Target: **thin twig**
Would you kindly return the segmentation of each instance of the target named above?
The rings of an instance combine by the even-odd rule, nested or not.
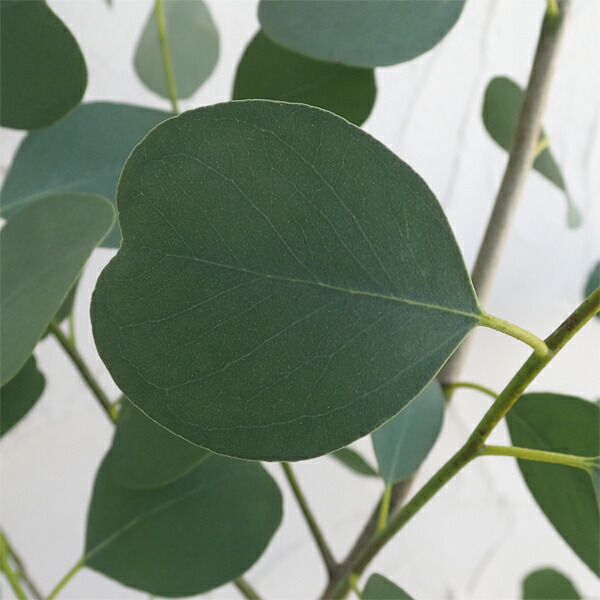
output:
[[[16,552],[4,533],[0,530],[0,535],[8,551],[10,557],[16,568],[16,571],[20,578],[29,589],[32,595],[36,600],[40,600],[43,596],[29,575],[20,557]]]
[[[239,577],[233,581],[233,583],[244,597],[248,600],[262,600],[258,594],[250,584],[242,577]]]
[[[168,37],[166,23],[164,15],[163,0],[156,0],[155,9],[155,13],[159,37],[159,41],[163,63],[165,77],[174,113],[179,113],[176,88],[173,74],[168,45]]]
[[[10,563],[9,557],[11,553],[9,544],[4,534],[0,533],[0,572],[3,572],[11,588],[19,600],[27,600],[27,596],[21,585],[19,575],[12,567]]]

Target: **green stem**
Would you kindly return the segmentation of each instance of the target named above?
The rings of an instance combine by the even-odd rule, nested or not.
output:
[[[490,396],[494,399],[499,395],[489,388],[482,385],[471,382],[456,382],[456,383],[443,384],[444,393],[445,391],[446,396],[450,396],[454,390],[460,388],[473,389],[481,392]]]
[[[549,138],[545,135],[538,140],[535,150],[535,158],[539,157],[539,156],[549,145]]]
[[[53,334],[62,347],[69,356],[89,388],[93,393],[106,414],[113,424],[116,420],[116,414],[112,407],[111,402],[105,394],[95,379],[76,348],[53,320],[52,320],[48,326],[49,331]]]
[[[286,462],[282,462],[281,464],[286,477],[316,544],[321,555],[327,571],[330,576],[335,572],[338,566],[321,531],[302,491],[297,480],[290,464]]]
[[[358,585],[358,577],[356,574],[352,573],[349,578],[350,587],[354,592],[359,600],[361,599],[362,595],[360,589]]]
[[[558,16],[560,12],[560,8],[559,5],[558,0],[547,0],[547,13],[550,17],[554,18]]]
[[[27,596],[21,585],[19,575],[12,567],[9,560],[10,548],[8,541],[2,532],[0,534],[0,571],[4,573],[10,586],[19,600],[27,600]]]
[[[483,312],[479,324],[482,326],[490,328],[510,336],[523,342],[531,347],[535,353],[542,357],[548,354],[548,348],[545,342],[530,332],[516,325],[487,313]]]
[[[485,442],[495,427],[510,409],[529,385],[566,344],[600,310],[600,288],[598,288],[545,340],[549,350],[545,356],[531,355],[514,376],[475,428],[473,432],[461,449],[450,458],[438,471],[412,498],[407,504],[390,519],[385,529],[375,534],[358,557],[353,565],[349,565],[347,570],[326,598],[341,598],[348,592],[350,572],[360,575],[375,556],[393,537],[443,486],[476,457],[480,454]]]
[[[249,600],[262,600],[258,594],[250,584],[243,578],[239,577],[233,581],[233,583],[245,598]]]
[[[177,98],[177,94],[171,64],[168,46],[167,31],[166,23],[164,15],[163,0],[156,0],[155,7],[155,12],[159,36],[159,40],[161,51],[165,75],[173,110],[175,113],[179,113]]]
[[[20,557],[2,531],[0,531],[0,537],[2,541],[1,543],[6,545],[10,558],[15,566],[15,570],[21,581],[22,580],[30,591],[32,596],[36,599],[41,599],[43,596],[29,575]]]
[[[388,521],[391,500],[392,490],[392,484],[386,484],[380,505],[380,509],[378,522],[377,531],[380,531],[384,529]]]
[[[82,559],[72,567],[69,571],[59,582],[56,586],[47,597],[46,600],[53,600],[62,590],[84,565],[83,559]]]
[[[554,452],[537,450],[521,447],[485,445],[480,450],[480,456],[504,456],[533,461],[557,464],[583,469],[589,472],[591,464],[595,461],[595,457],[585,457]]]
[[[72,310],[68,317],[69,338],[68,338],[72,345],[75,346],[76,344],[75,334],[74,315],[73,311]]]

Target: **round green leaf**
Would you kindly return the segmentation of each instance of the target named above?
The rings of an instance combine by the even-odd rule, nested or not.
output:
[[[166,32],[166,41],[177,98],[188,98],[208,79],[217,62],[219,51],[218,33],[208,10],[202,0],[163,0],[163,7]],[[148,19],[139,42],[135,55],[135,69],[142,82],[152,91],[165,98],[170,98],[167,82],[155,7]]]
[[[586,298],[594,292],[596,288],[600,286],[600,260],[595,265],[591,271],[587,280],[584,292],[584,297]],[[600,313],[595,315],[596,319],[600,319]]]
[[[387,578],[378,574],[373,574],[370,577],[361,595],[361,600],[413,600],[411,596]]]
[[[581,596],[569,579],[559,572],[553,569],[547,568],[535,571],[531,573],[524,579],[522,587],[522,594],[523,600],[580,600]]]
[[[356,0],[349,2],[326,0],[261,0],[258,12],[259,21],[265,33],[277,43],[297,52],[317,59],[362,67],[386,66],[408,61],[428,51],[441,41],[456,23],[463,9],[464,1],[441,2],[434,0]]]
[[[130,105],[100,102],[81,105],[56,124],[46,129],[30,133],[24,140],[18,150],[4,182],[0,198],[0,216],[9,218],[31,202],[45,196],[68,192],[82,192],[99,194],[114,201],[117,183],[123,164],[135,145],[156,125],[170,117],[171,113]],[[109,247],[118,247],[121,239],[119,228],[116,223],[114,228],[104,240],[103,245]]]
[[[526,483],[540,507],[558,532],[578,555],[595,573],[600,575],[600,511],[598,491],[590,474],[581,469],[559,465],[520,460],[518,463]],[[523,395],[507,415],[507,421],[512,441],[515,446],[591,457],[600,456],[600,406],[576,397],[545,393]]]
[[[207,450],[193,445],[168,431],[150,419],[128,401],[124,400],[119,417],[114,439],[107,460],[112,470],[112,476],[119,485],[135,489],[153,488],[173,482],[187,473],[211,454]]]
[[[0,390],[0,437],[2,436],[22,419],[35,404],[42,394],[45,386],[45,379],[43,375],[37,368],[35,357],[31,356],[17,374],[5,385]]]
[[[510,151],[515,133],[524,95],[522,89],[513,81],[506,77],[496,77],[490,81],[486,89],[482,113],[483,122],[492,139],[506,151]],[[564,192],[567,203],[567,221],[570,228],[580,227],[581,217],[577,208],[572,201],[561,171],[548,146],[535,159],[533,168]],[[546,139],[546,135],[543,129],[540,135],[540,140]]]
[[[80,102],[87,84],[87,72],[85,62],[76,40],[60,19],[59,19],[42,0],[1,0],[0,5],[0,53],[2,57],[2,66],[0,82],[0,124],[5,127],[20,129],[31,129],[48,126],[62,117]]]
[[[371,432],[399,411],[422,390],[480,318],[480,310],[456,242],[437,200],[417,173],[369,135],[331,113],[305,105],[246,100],[197,109],[161,124],[135,149],[124,168],[117,194],[124,244],[98,280],[92,303],[92,321],[97,348],[113,377],[128,398],[154,420],[185,439],[219,453],[249,459],[298,460],[329,453]]]
[[[330,454],[331,457],[337,460],[356,473],[366,476],[377,477],[378,475],[377,471],[357,452],[349,448],[342,448]]]
[[[107,459],[101,466],[97,476],[88,517],[84,564],[126,585],[160,597],[180,597],[196,595],[228,582],[245,572],[260,557],[280,523],[282,515],[282,499],[277,485],[260,464],[246,461],[241,461],[213,455],[204,461],[189,474],[168,485],[148,490],[132,490],[119,485],[114,479]]]
[[[241,60],[237,70],[232,99],[267,99],[301,103],[323,108],[345,118],[356,125],[360,125],[369,117],[377,94],[373,69],[364,69],[315,60],[298,54],[272,42],[263,32],[259,32],[249,44]]]
[[[89,256],[113,225],[114,211],[110,203],[102,197],[88,194],[63,194],[30,204],[7,223],[0,233],[0,309],[2,313],[2,333],[0,343],[0,380],[3,385],[15,376],[31,355],[35,346],[67,296]]]
[[[380,474],[385,483],[390,485],[411,477],[418,469],[429,453],[438,437],[442,425],[445,405],[444,394],[440,385],[437,380],[433,380],[415,399],[398,414],[372,434],[372,440],[379,467]]]

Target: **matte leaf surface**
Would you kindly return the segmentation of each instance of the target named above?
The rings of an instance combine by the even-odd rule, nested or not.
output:
[[[362,67],[386,66],[408,61],[426,52],[440,42],[455,24],[461,14],[464,4],[461,0],[442,2],[433,0],[355,0],[348,2],[338,0],[261,0],[258,12],[259,20],[265,33],[277,43],[292,50],[317,59]]]
[[[207,7],[202,0],[163,0],[163,7],[166,32],[166,41],[177,98],[188,98],[208,79],[217,62],[219,51],[219,43],[218,34]],[[138,44],[135,56],[135,69],[142,82],[152,91],[165,98],[170,98],[161,47],[156,11],[152,10]]]
[[[33,129],[50,125],[62,117],[80,102],[87,84],[87,72],[84,59],[76,41],[64,24],[43,1],[3,0],[0,4],[0,53],[2,57],[2,68],[0,78],[0,124],[5,127],[20,129]]]
[[[379,466],[379,471],[386,484],[394,484],[410,477],[416,472],[429,453],[439,434],[442,425],[445,405],[444,394],[440,385],[437,380],[433,380],[414,400],[397,415],[373,433],[372,438],[373,445]]]
[[[31,356],[15,377],[0,389],[0,436],[2,436],[22,419],[35,404],[42,394],[45,386],[45,379],[43,375],[37,368],[35,357]]]
[[[378,475],[377,471],[357,452],[349,448],[342,448],[334,452],[330,456],[343,464],[351,470],[361,475],[377,477]]]
[[[168,431],[150,419],[128,401],[124,399],[111,449],[107,456],[107,460],[112,470],[112,475],[118,484],[133,489],[153,488],[173,482],[187,473],[211,454],[204,449],[193,445]]]
[[[241,461],[213,455],[187,475],[168,485],[150,490],[133,490],[121,486],[114,480],[107,459],[103,462],[97,476],[88,517],[84,564],[126,585],[160,597],[177,597],[192,596],[217,587],[241,575],[260,557],[280,523],[282,515],[282,499],[277,485],[260,464],[246,461]]]
[[[588,473],[581,469],[566,466],[519,460],[519,466],[526,482],[535,499],[554,527],[575,552],[596,574],[600,574],[600,511],[597,484]],[[600,406],[576,397],[545,393],[533,393],[522,396],[508,414],[507,419],[512,442],[516,446],[590,457],[600,456]]]
[[[119,181],[118,202],[124,245],[99,278],[91,306],[96,345],[113,378],[129,399],[154,420],[180,436],[216,452],[248,459],[299,460],[332,452],[371,432],[399,411],[422,390],[481,316],[459,249],[438,202],[420,176],[370,136],[332,113],[304,105],[246,100],[190,111],[155,128],[131,155]]]
[[[512,143],[514,137],[523,100],[523,90],[513,81],[506,77],[496,77],[490,81],[486,89],[482,114],[484,124],[492,139],[506,151],[510,151]],[[581,224],[581,217],[570,196],[560,168],[552,154],[548,145],[538,154],[532,167],[564,192],[568,210],[567,219],[569,227],[576,228]],[[543,130],[540,135],[540,140],[546,140],[546,135]]]
[[[370,577],[361,595],[362,600],[413,600],[411,596],[387,578],[378,574],[373,574]]]
[[[561,573],[553,569],[548,568],[535,571],[531,573],[524,579],[522,587],[522,594],[523,600],[580,600],[581,596],[575,588],[570,580]]]
[[[274,43],[261,31],[254,38],[246,49],[237,70],[233,93],[233,100],[248,99],[267,99],[301,103],[323,108],[345,118],[356,125],[361,125],[368,117],[375,101],[376,89],[374,73],[372,69],[365,69],[315,60],[296,53]]]
[[[0,380],[3,385],[15,376],[31,355],[35,346],[64,301],[91,253],[111,228],[114,220],[114,210],[110,203],[102,197],[88,194],[65,194],[51,197],[40,202],[32,203],[7,223],[0,233],[0,309],[2,313],[2,333],[0,343]]]
[[[600,286],[600,261],[595,265],[590,273],[585,287],[584,294],[584,298],[586,298],[594,292],[596,288]],[[595,317],[596,319],[600,319],[600,314],[596,314]]]
[[[4,182],[0,199],[0,216],[9,218],[31,202],[45,196],[68,192],[96,193],[114,201],[118,179],[125,161],[136,144],[154,127],[172,115],[166,112],[131,105],[100,102],[81,105],[59,122],[46,129],[30,133],[20,145]],[[102,244],[108,247],[118,247],[121,238],[119,229],[117,224]]]

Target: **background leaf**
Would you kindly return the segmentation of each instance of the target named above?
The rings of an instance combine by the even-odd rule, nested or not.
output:
[[[580,600],[581,596],[568,578],[561,573],[553,569],[547,568],[535,571],[529,574],[524,580],[522,586],[522,594],[523,600]]]
[[[20,145],[4,182],[0,196],[0,216],[9,218],[30,203],[42,197],[67,192],[83,192],[100,194],[114,202],[117,182],[126,159],[136,144],[154,127],[172,115],[167,112],[130,105],[102,102],[81,105],[58,123],[46,129],[30,133]],[[102,243],[108,247],[118,247],[121,239],[118,223]]]
[[[370,575],[370,577],[361,595],[362,600],[414,600],[406,592],[384,576],[377,574]]]
[[[264,32],[277,43],[297,52],[317,59],[362,67],[386,66],[408,61],[426,52],[440,42],[455,24],[461,13],[464,5],[463,1],[442,2],[431,0],[354,0],[350,2],[341,2],[322,0],[261,0],[258,13],[259,20]]]
[[[163,5],[167,43],[173,77],[178,98],[188,98],[208,79],[217,62],[219,51],[219,43],[218,34],[207,7],[202,0],[163,0]],[[165,72],[155,11],[153,10],[148,19],[138,44],[135,55],[135,69],[142,82],[151,90],[164,98],[170,99]]]
[[[50,125],[63,116],[80,102],[87,84],[87,72],[85,62],[76,40],[60,19],[41,1],[3,0],[0,4],[0,53],[2,57],[2,66],[0,78],[0,125],[20,129],[32,129]]]
[[[459,249],[439,204],[425,183],[414,171],[366,133],[329,112],[299,104],[247,100],[190,111],[160,125],[134,150],[123,171],[117,197],[124,244],[98,280],[91,307],[96,346],[114,379],[130,400],[161,425],[194,443],[223,454],[252,459],[297,460],[329,453],[362,437],[393,416],[422,390],[481,316]]]
[[[168,485],[150,490],[132,490],[118,485],[112,477],[108,462],[104,461],[98,472],[88,517],[84,562],[88,566],[128,586],[162,597],[178,597],[191,596],[212,589],[229,581],[245,572],[261,555],[282,520],[282,499],[277,485],[260,464],[212,455],[187,475]]]
[[[112,476],[119,485],[135,489],[153,488],[173,482],[187,473],[209,456],[209,452],[174,435],[147,417],[126,399],[123,402],[111,448],[106,458],[112,470]]]
[[[42,373],[38,370],[34,356],[31,356],[17,374],[5,385],[0,390],[0,436],[2,436],[21,420],[35,404],[42,394],[45,386],[45,379]]]
[[[518,463],[526,483],[540,507],[555,528],[576,553],[596,574],[600,574],[600,510],[598,502],[598,491],[590,475],[583,470],[566,466],[519,460]],[[507,421],[512,441],[515,446],[592,457],[600,455],[600,406],[576,397],[546,393],[524,394],[507,415]]]
[[[90,254],[113,225],[114,211],[110,203],[102,197],[88,194],[64,194],[47,198],[43,201],[30,204],[7,223],[0,233],[1,268],[0,273],[0,307],[2,314],[2,334],[0,342],[0,380],[3,385],[15,376],[31,355],[35,346],[68,294]]]
[[[584,294],[584,298],[586,298],[593,293],[598,286],[600,286],[600,261],[598,261],[590,273],[585,287]],[[600,314],[596,314],[594,318],[600,319]]]
[[[331,457],[337,460],[353,471],[361,475],[377,477],[378,475],[377,471],[357,452],[349,448],[342,448],[330,454]]]
[[[376,89],[374,73],[372,69],[363,69],[316,60],[300,55],[274,43],[260,30],[247,47],[237,69],[233,93],[233,100],[248,99],[266,99],[302,103],[326,109],[345,118],[356,125],[361,125],[368,117],[375,101]]]
[[[523,90],[513,81],[506,77],[496,77],[490,81],[486,89],[482,113],[483,121],[486,128],[492,139],[506,151],[510,151],[517,125],[520,111],[523,100]],[[581,217],[577,208],[573,203],[569,193],[561,171],[548,146],[537,156],[532,167],[563,191],[567,200],[568,220],[569,227],[574,228],[579,227],[581,223]],[[546,138],[546,133],[542,130],[540,140]]]
[[[381,476],[386,484],[394,484],[410,477],[414,474],[425,459],[436,441],[442,426],[445,403],[444,394],[440,385],[437,380],[433,380],[414,400],[397,415],[377,430],[371,436]]]

